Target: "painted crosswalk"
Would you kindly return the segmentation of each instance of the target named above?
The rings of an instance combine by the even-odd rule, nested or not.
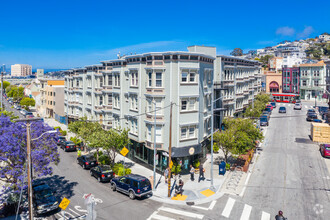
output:
[[[242,208],[242,204],[237,204],[236,200],[230,197],[229,197],[225,206],[221,214],[224,217],[229,219],[233,219],[234,218],[230,215],[233,213],[237,213],[236,214],[240,212],[240,220],[249,220],[252,212],[253,212],[253,207],[247,204],[244,204],[243,210]],[[255,211],[260,218],[262,220],[270,220],[270,214],[266,212],[262,211],[255,209]]]
[[[166,220],[185,219],[203,219],[204,217],[204,215],[193,212],[183,211],[183,210],[166,207],[162,206],[150,216],[147,220]]]
[[[248,204],[245,204],[236,200],[236,199],[229,197],[226,202],[221,204],[224,205],[222,210],[218,208],[213,209],[222,216],[217,219],[228,219],[253,220],[257,219],[264,220],[270,220],[271,215],[268,213],[259,209],[253,207]],[[195,206],[191,206],[191,211],[187,211],[187,209],[183,210],[177,208],[172,208],[164,206],[161,207],[150,215],[150,217],[146,220],[166,220],[189,219],[204,219],[205,216],[209,216],[206,214],[204,216],[203,212],[206,213],[211,210],[215,207],[217,201],[212,201],[208,207],[204,206],[205,207]]]

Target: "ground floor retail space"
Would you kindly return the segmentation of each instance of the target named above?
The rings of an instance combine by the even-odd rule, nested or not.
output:
[[[178,149],[174,147],[172,149],[172,161],[175,165],[179,165],[181,169],[181,174],[189,173],[190,165],[193,165],[196,160],[202,161],[205,157],[207,152],[207,142],[199,145],[194,146],[190,146]],[[154,162],[154,150],[146,147],[144,143],[139,143],[131,140],[131,143],[129,147],[129,152],[127,155],[128,158],[138,163],[142,164],[151,169],[153,168]],[[168,152],[159,149],[156,153],[156,170],[161,173],[170,165],[168,160],[169,156]]]

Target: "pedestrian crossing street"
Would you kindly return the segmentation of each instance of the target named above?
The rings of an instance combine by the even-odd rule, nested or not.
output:
[[[199,211],[203,210],[207,211],[212,210],[215,206],[216,201],[213,201],[209,207],[191,206],[192,211],[181,210],[177,208],[171,208],[164,206],[160,207],[158,210],[151,214],[147,220],[176,220],[181,219],[179,220],[198,219],[213,219],[215,215],[217,219],[231,219],[248,220],[253,218],[253,220],[257,219],[264,220],[270,220],[271,218],[270,214],[255,208],[255,210],[251,205],[241,203],[230,197],[228,197],[227,201],[224,207],[222,208],[219,207],[214,209],[212,216],[208,216],[207,212]],[[225,196],[224,200],[227,198]],[[251,217],[252,215],[253,212],[253,217]]]

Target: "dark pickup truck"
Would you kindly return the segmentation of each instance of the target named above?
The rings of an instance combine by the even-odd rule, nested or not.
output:
[[[34,209],[37,215],[43,214],[54,210],[58,210],[59,204],[57,200],[53,194],[53,192],[49,186],[45,183],[39,183],[41,184],[33,185],[33,201]]]

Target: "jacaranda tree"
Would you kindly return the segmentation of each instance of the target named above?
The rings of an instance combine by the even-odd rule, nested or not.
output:
[[[2,115],[0,117],[0,179],[5,182],[4,188],[0,190],[3,190],[0,196],[1,201],[5,200],[9,193],[19,193],[22,187],[25,189],[27,188],[26,173],[27,173],[26,166],[27,161],[26,126],[24,122],[12,122],[9,117]],[[46,124],[40,121],[35,121],[31,123],[31,139],[37,138],[41,136],[41,138],[35,140],[31,140],[31,151],[32,165],[33,169],[32,171],[34,179],[40,177],[52,174],[53,170],[50,163],[59,164],[59,154],[57,150],[57,146],[54,139],[57,133],[47,133],[43,135],[42,134],[53,129]]]

